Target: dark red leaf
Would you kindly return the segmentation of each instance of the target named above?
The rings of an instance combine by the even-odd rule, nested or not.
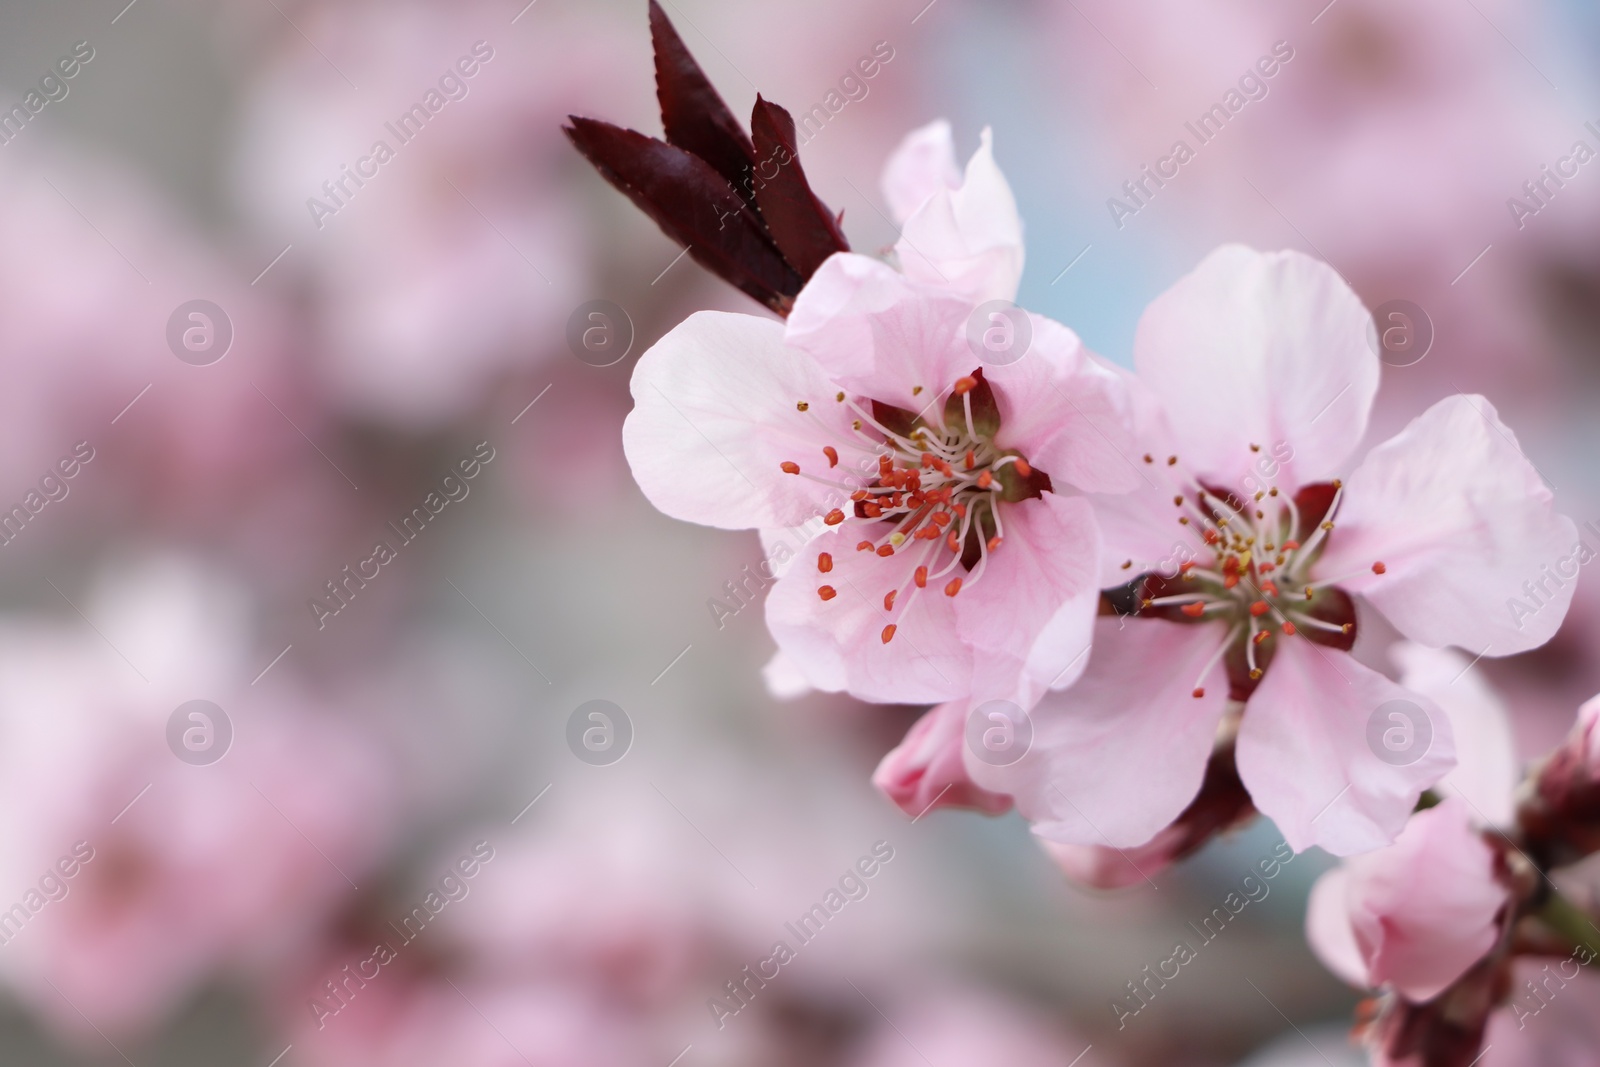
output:
[[[656,70],[657,93],[667,142],[705,160],[748,203],[755,204],[750,176],[756,153],[748,136],[688,50],[656,0],[650,0],[649,15]]]
[[[803,279],[808,279],[830,255],[850,249],[830,210],[813,194],[800,163],[794,123],[788,111],[758,96],[751,122],[756,156],[752,178],[756,202],[776,245]]]
[[[579,151],[616,187],[646,213],[668,236],[688,247],[689,253],[699,264],[781,314],[787,313],[803,282],[771,243],[757,215],[707,162],[681,148],[601,121],[574,117],[565,131]]]

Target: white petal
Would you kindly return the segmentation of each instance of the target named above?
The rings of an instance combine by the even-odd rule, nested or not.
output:
[[[903,270],[910,277],[960,293],[976,304],[991,300],[1014,301],[1023,269],[1024,254],[1021,223],[1012,191],[993,158],[991,130],[983,130],[981,146],[969,161],[960,188],[937,190],[906,221],[895,249]]]
[[[770,320],[739,314],[700,311],[672,330],[640,358],[630,383],[635,406],[623,425],[624,450],[638,484],[655,507],[674,518],[729,529],[799,525],[835,506],[849,493],[783,472],[779,464],[792,460],[811,473],[829,476],[823,446],[835,444],[843,457],[848,450],[838,442],[850,438],[849,415],[834,399],[837,389],[813,359],[783,343],[783,325]]]
[[[956,164],[951,126],[947,120],[939,119],[908,134],[886,164],[881,183],[882,190],[895,223],[900,226],[936,193],[956,187],[961,181],[961,173]]]

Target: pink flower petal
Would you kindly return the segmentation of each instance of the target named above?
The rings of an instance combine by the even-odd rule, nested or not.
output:
[[[1552,637],[1565,615],[1576,585],[1578,537],[1574,522],[1554,511],[1551,492],[1486,399],[1459,394],[1438,402],[1395,437],[1374,449],[1350,478],[1317,575],[1355,575],[1343,587],[1361,593],[1407,636],[1429,646],[1457,645],[1477,654],[1501,656],[1536,648]],[[1382,577],[1369,570],[1379,560],[1386,566]]]
[[[1342,865],[1325,872],[1312,887],[1307,906],[1306,931],[1308,943],[1324,966],[1345,982],[1359,989],[1372,989],[1375,985],[1356,940],[1349,907],[1351,873],[1348,867]]]
[[[984,365],[984,376],[994,390],[1003,420],[996,444],[1023,453],[1032,465],[1049,474],[1054,484],[1093,493],[1125,493],[1144,484],[1137,466],[1136,442],[1131,428],[1130,376],[1086,350],[1074,332],[1051,319],[1029,314],[1033,334],[1028,350],[1013,363]]]
[[[1396,645],[1391,655],[1402,669],[1401,682],[1405,687],[1430,698],[1449,716],[1457,750],[1458,765],[1437,787],[1441,792],[1462,797],[1480,821],[1499,827],[1509,827],[1515,814],[1514,794],[1520,775],[1515,741],[1506,705],[1472,666],[1469,657],[1457,651],[1430,649],[1411,642]]]
[[[1173,844],[1185,835],[1177,826],[1169,826],[1143,845],[1127,849],[1117,849],[1101,845],[1066,844],[1040,837],[1040,844],[1068,878],[1091,888],[1113,890],[1140,884],[1171,865]]]
[[[1473,825],[1470,810],[1457,800],[1447,800],[1436,807],[1415,815],[1393,846],[1352,861],[1346,896],[1354,938],[1374,984],[1390,984],[1415,1003],[1436,996],[1489,951],[1499,935],[1497,918],[1509,895],[1494,877],[1494,854]]]
[[[946,394],[957,379],[971,373],[981,363],[966,341],[965,328],[972,304],[958,296],[914,282],[882,262],[857,254],[841,253],[827,259],[802,290],[787,321],[785,341],[810,354],[842,389],[917,413]]]
[[[907,135],[887,162],[881,181],[881,187],[895,224],[902,225],[926,202],[938,192],[953,189],[961,183],[962,175],[956,163],[951,127],[947,120],[939,119]]]
[[[906,276],[965,295],[973,303],[1015,299],[1024,264],[1022,228],[1013,193],[993,158],[991,130],[984,129],[979,150],[970,158],[960,188],[938,190],[907,219],[894,249]]]
[[[1218,648],[1225,632],[1222,626],[1104,618],[1095,627],[1095,646],[1083,677],[1068,691],[1047,694],[1031,714],[1033,738],[1031,751],[1012,767],[990,767],[968,753],[967,767],[974,781],[988,789],[1010,794],[1040,836],[1063,843],[1128,848],[1146,843],[1175,820],[1199,790],[1228,695],[1223,669],[1214,664],[1201,680],[1201,668]],[[1198,682],[1205,696],[1192,696]]]
[[[884,757],[873,776],[873,784],[907,814],[915,819],[934,806],[968,808],[992,815],[1001,814],[1011,808],[1011,798],[982,789],[972,782],[965,769],[963,759],[967,706],[965,702],[949,702],[931,709],[916,722],[898,746]]]
[[[1275,654],[1241,718],[1237,744],[1238,770],[1257,807],[1274,822],[1297,853],[1315,844],[1337,855],[1349,855],[1386,846],[1401,832],[1422,791],[1438,782],[1456,764],[1450,719],[1427,697],[1403,688],[1342,652],[1317,646],[1302,638],[1280,638]],[[1390,701],[1404,701],[1431,733],[1425,751],[1407,766],[1381,759],[1369,744],[1369,721]],[[1423,725],[1410,736],[1419,747],[1424,743]]]
[[[1018,701],[1027,704],[1046,687],[1070,685],[1085,669],[1099,601],[1098,570],[1100,543],[1093,512],[1086,500],[1045,493],[1042,498],[1000,507],[1004,543],[990,554],[985,569],[975,582],[967,574],[965,586],[954,599],[956,627],[960,638],[975,650],[976,656],[1024,660],[1033,690]],[[1011,696],[1009,691],[982,695]]]
[[[914,566],[906,554],[884,559],[871,551],[857,551],[861,530],[834,528],[811,541],[768,593],[766,620],[774,639],[817,689],[834,692],[847,690],[860,699],[889,703],[939,703],[971,694],[974,656],[957,631],[954,601],[929,582],[913,601],[902,591],[892,612],[884,610],[884,594],[908,584]],[[822,575],[815,566],[818,553],[831,555],[831,571]],[[881,632],[892,623],[896,628],[892,641],[883,642]],[[823,585],[836,591],[826,602],[818,594]]]
[[[796,462],[805,470],[826,476],[829,469],[822,447],[850,438],[850,413],[834,399],[837,389],[811,358],[784,344],[782,324],[753,316],[700,311],[672,330],[640,358],[630,384],[635,405],[623,426],[624,450],[635,477],[650,502],[670,517],[730,529],[799,525],[833,507],[841,491],[782,471],[782,462]]]
[[[1290,487],[1330,478],[1363,437],[1379,374],[1379,361],[1367,338],[1371,319],[1358,297],[1328,265],[1297,252],[1261,253],[1234,244],[1220,248],[1148,307],[1138,326],[1134,356],[1140,376],[1164,400],[1182,461],[1198,475],[1232,487],[1250,474],[1252,443],[1269,450],[1282,442],[1294,451],[1277,484]]]

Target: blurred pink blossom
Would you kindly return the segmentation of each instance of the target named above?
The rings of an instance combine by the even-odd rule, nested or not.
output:
[[[291,36],[260,78],[249,108],[236,169],[239,194],[261,233],[262,248],[294,247],[275,270],[277,285],[302,284],[318,347],[309,367],[337,406],[360,418],[425,429],[475,410],[500,381],[566,349],[566,321],[595,285],[590,226],[571,210],[564,182],[582,168],[558,129],[568,112],[601,108],[630,85],[600,32],[612,25],[599,9],[535,10],[523,26],[512,26],[501,4],[477,2],[448,7],[410,2],[329,4],[299,13],[306,33],[323,44],[316,52]]]
[[[94,854],[68,882],[68,893],[33,917],[0,950],[0,975],[57,1029],[92,1043],[94,1030],[137,1035],[156,1025],[219,972],[261,965],[315,925],[318,916],[351,892],[383,852],[399,815],[397,789],[382,749],[319,696],[301,691],[285,668],[257,689],[249,681],[260,668],[243,626],[247,605],[231,588],[187,564],[169,560],[126,573],[101,589],[87,607],[95,627],[52,628],[34,620],[12,620],[0,659],[0,759],[4,760],[6,847],[0,858],[7,895],[17,893],[81,840]],[[198,697],[217,703],[234,736],[221,759],[203,766],[180,761],[168,720],[177,708]],[[179,728],[211,729],[212,743],[221,744],[225,726],[208,714]]]
[[[975,988],[950,988],[922,993],[901,993],[886,1012],[885,1020],[872,1028],[861,1049],[848,1062],[848,1067],[1059,1067],[1071,1063],[1083,1067],[1107,1067],[1117,1061],[1093,1049],[1090,1042],[1070,1033],[1046,1013],[992,991]]]

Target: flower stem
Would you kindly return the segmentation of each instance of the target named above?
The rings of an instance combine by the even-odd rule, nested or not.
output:
[[[1577,906],[1559,892],[1553,891],[1537,914],[1542,922],[1572,942],[1574,948],[1582,948],[1596,956],[1600,956],[1600,931],[1587,912]]]

